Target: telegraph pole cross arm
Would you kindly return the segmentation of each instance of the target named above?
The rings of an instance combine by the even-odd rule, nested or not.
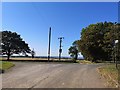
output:
[[[62,47],[61,43],[62,45],[62,39],[64,39],[64,37],[60,37],[58,38],[60,41],[59,52],[59,61],[61,59]]]

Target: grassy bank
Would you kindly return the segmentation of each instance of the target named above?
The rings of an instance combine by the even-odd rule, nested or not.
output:
[[[100,69],[98,69],[100,74],[105,78],[107,82],[106,85],[109,87],[117,87],[118,85],[118,70],[116,68],[115,64],[108,64],[104,66],[99,68]]]
[[[76,60],[77,63],[84,64],[94,64],[90,61],[86,60]]]
[[[6,70],[14,66],[14,64],[10,62],[4,61],[0,61],[0,69],[2,70]]]

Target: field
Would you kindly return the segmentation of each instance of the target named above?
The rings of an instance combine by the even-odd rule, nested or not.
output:
[[[48,58],[35,58],[23,57],[18,58],[16,57],[12,57],[14,58],[10,58],[10,60],[19,60],[17,61],[21,60],[25,61],[23,60],[28,60],[33,61],[31,60],[35,61],[33,60],[39,60],[37,61],[42,60],[48,60]],[[58,61],[58,59],[56,58],[50,58],[50,60]],[[7,58],[3,57],[4,58],[0,58],[0,60],[7,60]],[[72,60],[70,59],[61,59],[61,61]]]
[[[49,62],[62,63],[74,63],[72,59],[63,59],[59,60],[58,58],[50,58],[49,61],[48,60],[48,58],[33,58],[29,57],[31,58],[27,57],[18,57],[20,58],[13,57],[15,58],[10,58],[9,62],[10,61],[16,61],[23,62],[21,61],[25,62]],[[3,57],[5,58],[0,58],[1,61],[8,61],[7,58]],[[77,63],[79,63],[78,61]]]
[[[48,62],[48,60],[48,58],[29,58],[23,57],[21,58],[10,58],[10,61],[33,61],[44,62]],[[62,62],[71,63],[75,63],[72,59],[63,59],[59,60],[58,58],[50,58],[49,62],[50,61],[51,62]],[[94,64],[92,62],[87,60],[81,60],[83,59],[80,60],[76,60],[76,63],[84,64]],[[4,58],[0,59],[1,60],[6,61],[7,59],[8,58]]]

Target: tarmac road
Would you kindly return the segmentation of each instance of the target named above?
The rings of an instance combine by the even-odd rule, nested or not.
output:
[[[97,71],[97,67],[101,65],[91,64],[85,64],[87,65],[81,64],[71,64],[73,63],[65,64],[47,63],[33,62],[32,62],[12,62],[16,64],[16,65],[17,66],[13,67],[2,75],[2,87],[5,88],[105,88],[105,82],[103,78],[101,78],[101,77]]]

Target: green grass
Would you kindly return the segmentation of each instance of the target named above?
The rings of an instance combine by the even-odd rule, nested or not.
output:
[[[4,61],[0,61],[0,69],[5,70],[6,70],[14,66],[16,64],[14,64],[10,62]]]
[[[104,66],[99,68],[99,71],[103,77],[107,80],[107,83],[106,83],[108,87],[116,87],[118,83],[118,70],[116,68],[115,64],[108,64]]]

